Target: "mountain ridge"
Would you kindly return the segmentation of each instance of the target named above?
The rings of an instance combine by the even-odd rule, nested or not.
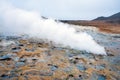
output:
[[[97,18],[91,21],[104,21],[110,23],[115,23],[120,24],[120,12],[117,13],[107,17],[102,16]]]

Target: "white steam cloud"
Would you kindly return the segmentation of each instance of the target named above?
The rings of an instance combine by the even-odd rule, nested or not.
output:
[[[29,35],[36,36],[43,39],[47,39],[59,44],[63,44],[65,46],[70,46],[72,48],[82,50],[86,50],[87,52],[91,52],[97,54],[101,54],[105,55],[106,53],[104,47],[101,46],[96,43],[91,36],[86,33],[76,33],[75,29],[70,25],[59,22],[57,22],[52,19],[43,19],[39,14],[39,13],[32,11],[28,11],[16,8],[12,6],[9,6],[5,7],[5,4],[4,6],[0,6],[0,14],[2,25],[0,28],[1,32],[20,33],[24,33]]]

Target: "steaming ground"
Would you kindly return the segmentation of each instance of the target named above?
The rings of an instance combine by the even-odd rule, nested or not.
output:
[[[28,11],[16,8],[12,6],[10,6],[6,8],[4,6],[0,6],[1,7],[0,9],[1,15],[0,15],[2,23],[2,27],[0,29],[1,30],[0,32],[5,33],[23,34],[26,34],[32,37],[36,37],[42,39],[46,39],[50,41],[52,41],[58,44],[62,44],[64,46],[70,46],[72,48],[80,50],[87,50],[85,51],[97,54],[101,54],[105,55],[106,53],[104,47],[101,46],[94,41],[93,37],[92,37],[88,34],[84,32],[75,32],[77,31],[73,28],[74,26],[66,24],[64,24],[60,22],[56,22],[55,20],[51,19],[43,19],[39,14],[39,13],[32,11]]]

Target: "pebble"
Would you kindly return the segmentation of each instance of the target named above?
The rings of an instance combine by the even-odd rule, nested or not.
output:
[[[25,63],[23,62],[18,62],[14,65],[17,67],[20,67],[25,65]]]
[[[51,65],[51,70],[54,71],[59,68],[58,67],[58,66],[53,65],[52,67]]]
[[[98,80],[106,80],[106,77],[103,75],[99,75],[98,78]]]
[[[0,60],[11,60],[12,59],[12,55],[11,54],[7,54],[2,56],[1,55]]]
[[[86,69],[86,67],[82,64],[78,64],[76,65],[79,70],[81,71],[85,71]]]

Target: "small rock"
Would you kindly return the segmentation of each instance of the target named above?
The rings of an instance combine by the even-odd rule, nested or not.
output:
[[[109,53],[106,55],[110,56],[114,56],[114,54]]]
[[[6,54],[8,55],[5,55],[1,57],[0,56],[0,60],[11,60],[12,59],[11,56],[13,55],[10,54]]]
[[[96,66],[96,69],[100,70],[105,69],[105,64],[101,64],[101,65]]]
[[[17,62],[18,60],[19,62],[19,57],[13,57],[12,59]]]
[[[98,80],[106,80],[106,76],[102,75],[99,75],[98,78]]]
[[[49,72],[41,71],[40,74],[42,76],[52,76],[53,74],[53,72]]]
[[[80,71],[85,71],[86,69],[86,67],[84,65],[78,64],[77,67]]]
[[[33,52],[35,50],[33,49],[26,49],[28,48],[24,49],[29,52]]]
[[[21,47],[16,47],[12,48],[13,53],[14,52],[16,52],[20,51]]]
[[[19,46],[25,46],[23,44],[19,44]]]
[[[26,64],[23,62],[18,62],[14,65],[17,67],[24,66]]]
[[[59,68],[57,67],[59,66],[51,66],[51,70],[54,71]]]
[[[71,73],[69,76],[70,77],[74,77]]]
[[[12,50],[17,50],[22,48],[20,47],[16,47],[12,48]]]
[[[73,74],[69,74],[66,80],[75,80],[74,75]]]
[[[1,77],[4,79],[9,79],[9,76],[5,74],[4,74],[0,76]]]
[[[26,59],[24,58],[20,58],[19,61],[22,62],[26,62]]]
[[[28,74],[33,75],[39,75],[41,73],[39,71],[31,70],[26,72],[23,74],[30,75]]]

